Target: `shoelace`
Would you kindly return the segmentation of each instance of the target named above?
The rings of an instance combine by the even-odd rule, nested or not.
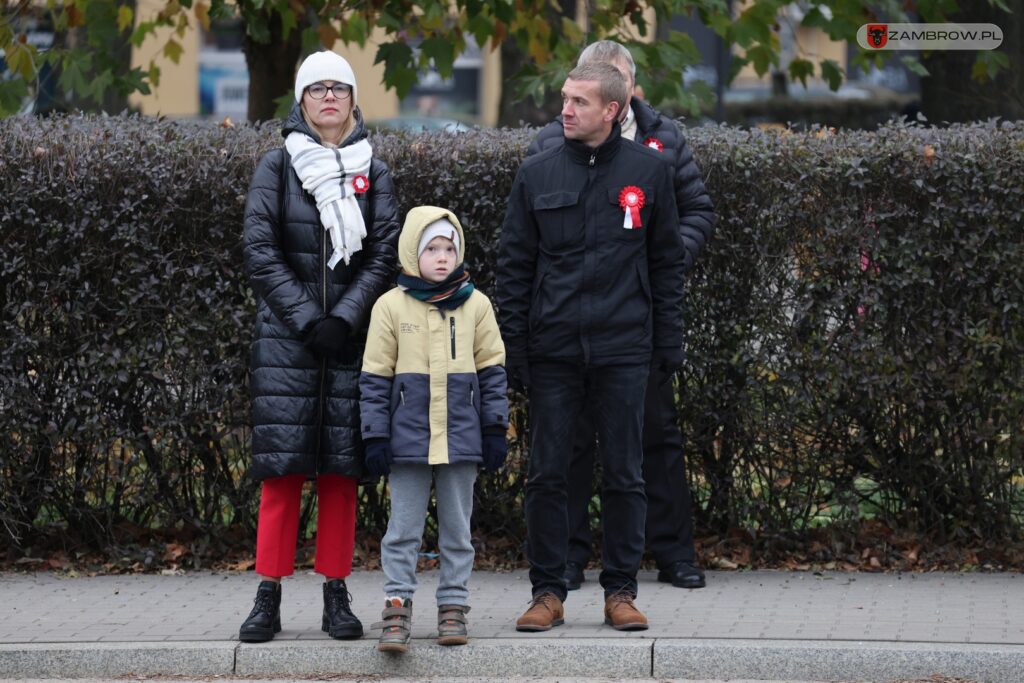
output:
[[[608,597],[608,601],[616,603],[631,603],[635,600],[635,596],[631,593],[625,590],[621,590]]]
[[[550,611],[555,612],[551,604],[548,604],[557,597],[550,593],[543,593],[532,598],[530,602],[531,606],[542,605]]]
[[[351,614],[351,610],[350,605],[353,599],[351,593],[346,590],[344,593],[332,590],[328,590],[328,610],[332,612],[337,611],[340,602],[340,609],[346,613]]]
[[[274,612],[274,595],[268,592],[259,591],[254,601],[254,612]]]

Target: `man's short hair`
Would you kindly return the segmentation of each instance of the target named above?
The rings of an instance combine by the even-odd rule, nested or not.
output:
[[[612,63],[620,63],[626,65],[635,83],[636,77],[636,66],[631,54],[627,48],[617,42],[609,40],[602,40],[589,44],[578,56],[577,66],[595,62]]]
[[[628,101],[628,89],[622,74],[616,67],[604,62],[593,62],[577,66],[568,75],[568,79],[579,81],[594,81],[599,83],[599,95],[604,103],[615,102],[619,103],[619,112],[624,111]]]

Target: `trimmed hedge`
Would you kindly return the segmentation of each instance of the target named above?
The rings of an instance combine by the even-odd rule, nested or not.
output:
[[[944,129],[890,123],[874,132],[783,134],[714,127],[687,130],[718,212],[717,232],[689,283],[687,366],[680,375],[679,409],[700,526],[715,533],[739,528],[756,535],[787,535],[823,525],[839,530],[867,517],[944,542],[1021,538],[1024,498],[1024,124],[992,122]],[[68,117],[0,120],[0,518],[14,554],[52,531],[93,547],[115,546],[139,528],[170,528],[213,547],[252,543],[258,489],[244,475],[248,451],[247,365],[254,304],[241,267],[241,216],[247,184],[258,157],[281,142],[273,126],[231,128],[130,117]],[[460,216],[470,236],[467,263],[480,287],[491,293],[498,235],[508,191],[533,130],[374,137],[375,152],[391,165],[403,210],[424,202],[448,206]],[[525,452],[518,448],[506,473],[480,480],[474,520],[481,545],[515,555],[524,536],[521,502]],[[360,521],[370,538],[383,532],[387,512],[381,490],[364,486]],[[523,405],[514,405],[517,434],[525,429]]]

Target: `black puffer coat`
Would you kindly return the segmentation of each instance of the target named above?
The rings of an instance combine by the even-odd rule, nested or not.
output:
[[[251,180],[245,208],[244,243],[246,268],[257,299],[256,329],[251,358],[253,477],[259,479],[296,474],[311,476],[325,473],[356,477],[362,473],[358,386],[361,348],[370,311],[377,298],[390,287],[397,269],[398,209],[387,165],[374,157],[370,171],[370,190],[357,198],[368,231],[362,247],[347,266],[341,261],[332,272],[326,265],[331,253],[329,238],[320,221],[314,197],[303,189],[284,147],[267,153],[261,160]],[[304,346],[303,337],[326,314],[342,318],[352,330],[347,364],[319,358]],[[319,139],[306,124],[296,104],[284,127],[283,136],[296,129]],[[357,108],[357,126],[341,146],[353,144],[367,135]]]
[[[685,137],[673,121],[637,97],[633,97],[630,105],[635,115],[636,129],[635,141],[655,149],[660,145],[664,154],[670,158],[674,168],[674,187],[680,222],[680,231],[686,250],[683,272],[690,273],[700,253],[710,238],[714,227],[714,211],[712,201],[705,188],[701,174]],[[529,147],[527,155],[531,156],[541,151],[563,144],[564,136],[562,121],[560,116],[541,130]]]

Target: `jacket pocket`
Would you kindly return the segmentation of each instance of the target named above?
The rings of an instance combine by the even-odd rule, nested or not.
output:
[[[533,208],[540,234],[540,240],[543,247],[550,250],[557,250],[574,245],[582,246],[584,234],[584,216],[579,201],[580,193],[573,191],[559,191],[537,195],[533,200]]]
[[[538,276],[534,285],[531,297],[531,303],[529,311],[529,325],[531,329],[535,328],[537,322],[541,315],[540,306],[543,283],[548,271],[546,267]]]
[[[461,456],[480,456],[482,448],[479,396],[479,380],[475,374],[461,374],[449,376],[447,384],[448,398],[448,408],[447,422],[449,454]]]

